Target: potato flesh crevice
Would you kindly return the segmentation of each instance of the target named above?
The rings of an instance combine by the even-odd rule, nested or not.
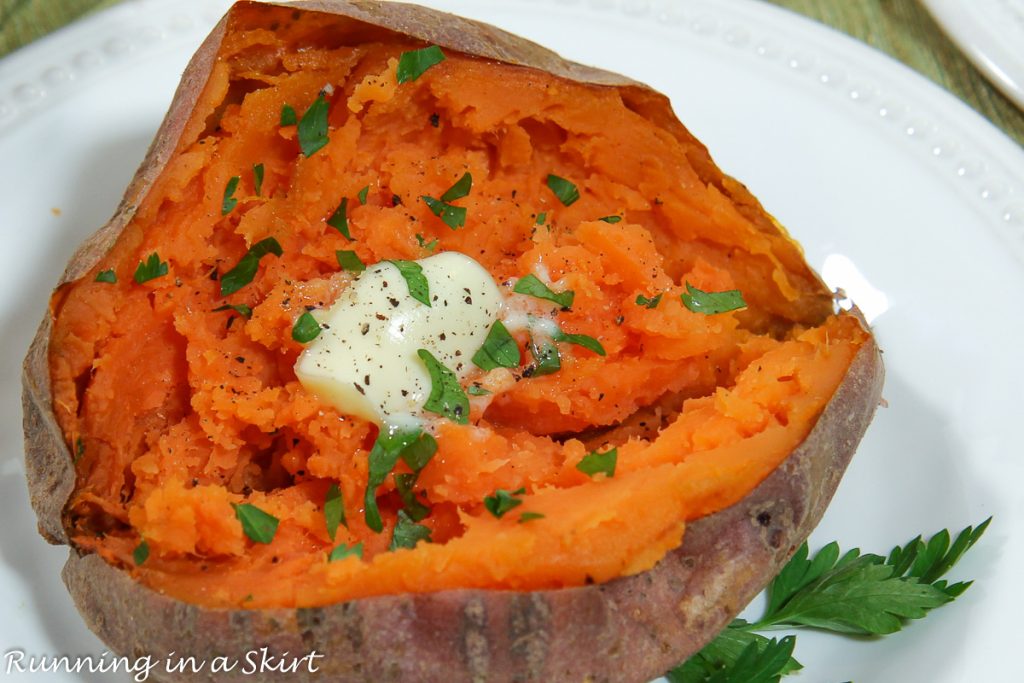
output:
[[[56,294],[50,362],[58,420],[77,459],[78,483],[69,507],[75,544],[131,569],[144,582],[182,599],[212,606],[309,606],[373,594],[472,586],[526,589],[578,585],[644,570],[681,541],[685,522],[734,502],[759,482],[806,435],[866,336],[855,319],[829,316],[828,295],[801,262],[794,244],[726,177],[690,160],[704,154],[698,142],[650,122],[615,89],[572,83],[534,70],[495,64],[453,53],[414,82],[396,85],[394,67],[401,52],[423,46],[384,32],[355,37],[344,20],[274,9],[258,15],[242,10],[232,25],[181,144],[113,248],[89,274]],[[289,332],[305,306],[327,307],[352,279],[338,268],[335,250],[353,249],[365,263],[427,256],[417,237],[476,258],[501,282],[541,270],[577,296],[573,308],[556,314],[562,329],[600,339],[607,357],[563,345],[563,368],[555,374],[512,381],[464,426],[443,423],[438,430],[439,451],[416,483],[432,510],[425,520],[435,542],[409,551],[387,552],[399,506],[392,477],[378,491],[386,528],[379,535],[365,526],[361,504],[376,427],[321,404],[297,383],[292,368],[301,349]],[[284,104],[302,115],[322,91],[329,104],[329,144],[307,158],[299,150],[295,127],[279,125]],[[270,236],[278,240],[285,254],[265,257],[253,282],[224,300],[218,278],[239,262],[249,245]],[[465,227],[454,231],[432,214],[420,196],[438,197],[467,171],[474,175]],[[740,288],[750,305],[747,311],[707,316],[688,311],[679,300],[687,282],[708,291]],[[245,501],[282,520],[271,545],[246,539],[231,506]],[[589,450],[620,449],[615,478],[590,478],[575,468]],[[348,523],[331,542],[324,523],[323,501],[332,482],[343,492]],[[527,488],[517,511],[495,520],[481,505],[485,495]],[[169,274],[139,285],[131,278],[138,263],[154,252],[169,265]],[[548,173],[571,179],[582,199],[566,208],[544,184]],[[365,561],[326,562],[333,545],[363,543]],[[351,242],[324,222],[347,197]],[[222,216],[225,189],[235,176],[237,206]],[[252,319],[216,309],[226,303],[252,307]],[[150,557],[136,568],[131,553],[144,537]],[[116,271],[118,284],[94,282],[96,272]],[[648,310],[634,301],[661,293],[661,304]],[[260,194],[255,189],[255,164],[265,169]],[[522,510],[546,515],[519,525]]]

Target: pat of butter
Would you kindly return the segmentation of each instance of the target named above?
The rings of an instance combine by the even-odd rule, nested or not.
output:
[[[431,379],[417,351],[425,348],[463,381],[476,370],[471,360],[486,338],[502,307],[502,295],[489,272],[473,259],[458,252],[445,252],[417,261],[429,285],[430,307],[411,297],[408,284],[396,266],[384,261],[367,268],[327,311],[315,314],[324,329],[302,353],[294,367],[301,385],[343,413],[383,424],[388,417],[420,414],[431,390]]]

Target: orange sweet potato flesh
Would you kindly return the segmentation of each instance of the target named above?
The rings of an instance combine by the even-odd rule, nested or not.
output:
[[[695,546],[708,558],[724,551],[702,529],[741,524],[729,511],[757,501],[757,528],[777,489],[798,490],[782,536],[735,533],[734,556],[758,562],[754,570],[721,571],[745,598],[707,606],[707,621],[650,661],[686,656],[735,613],[814,525],[874,408],[882,378],[873,339],[855,315],[833,312],[831,296],[803,260],[799,248],[742,187],[715,167],[704,148],[675,120],[662,97],[639,85],[566,62],[516,38],[415,7],[311,2],[310,11],[240,2],[197,55],[164,128],[172,143],[158,141],[114,222],[72,263],[26,364],[26,437],[52,441],[73,478],[53,472],[51,451],[29,445],[29,469],[42,532],[75,548],[66,579],[81,603],[129,577],[158,615],[163,600],[274,616],[293,608],[384,604],[385,596],[452,595],[588,596],[601,585],[662,580],[671,558]],[[471,424],[437,423],[438,452],[416,481],[433,542],[388,550],[401,501],[390,477],[377,493],[385,531],[368,528],[361,505],[376,425],[338,411],[301,387],[292,368],[303,346],[291,338],[292,324],[307,307],[327,307],[353,280],[337,266],[336,250],[355,250],[363,262],[423,258],[434,239],[438,250],[464,252],[482,263],[499,283],[540,271],[576,296],[571,310],[544,309],[564,330],[600,339],[607,356],[562,344],[562,370],[537,378],[520,368],[477,378],[494,393],[473,401]],[[329,105],[329,143],[308,157],[301,152],[296,126],[281,124],[285,104],[301,114],[321,95]],[[224,298],[218,280],[257,242],[270,236],[282,245],[282,257],[264,257],[251,284]],[[420,198],[439,196],[467,171],[474,177],[465,226],[453,231]],[[745,310],[711,315],[690,311],[680,298],[688,283],[705,291],[741,290]],[[435,42],[448,57],[413,82],[396,83],[400,54]],[[281,521],[271,544],[247,539],[232,506],[252,503]],[[618,449],[615,476],[588,476],[575,467],[589,451]],[[342,491],[347,522],[332,540],[324,520],[325,495],[332,484]],[[520,507],[497,519],[482,503],[497,490],[525,489]],[[581,199],[565,207],[544,183],[550,173],[574,181]],[[169,272],[141,284],[133,278],[137,265],[156,252]],[[352,241],[325,223],[346,197]],[[364,557],[328,562],[332,547],[362,543]],[[124,645],[125,629],[101,623],[101,634]],[[224,213],[225,190],[234,177],[236,206]],[[132,554],[144,539],[150,556],[138,564]],[[663,298],[653,309],[636,302],[658,294]],[[251,307],[249,319],[224,305]],[[117,283],[95,280],[112,269]],[[780,473],[786,461],[801,478]],[[699,575],[699,560],[683,572]]]

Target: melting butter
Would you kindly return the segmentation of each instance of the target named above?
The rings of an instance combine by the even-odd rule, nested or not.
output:
[[[430,307],[411,297],[408,284],[396,266],[384,261],[367,268],[327,311],[314,313],[324,330],[302,353],[294,367],[301,385],[343,413],[358,416],[380,424],[419,415],[432,387],[428,371],[416,351],[426,349],[464,381],[476,370],[470,359],[483,344],[489,330],[501,311],[503,297],[489,272],[473,259],[458,252],[445,252],[417,261],[429,285]]]

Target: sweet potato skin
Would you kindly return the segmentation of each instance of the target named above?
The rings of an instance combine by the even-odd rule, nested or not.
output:
[[[739,504],[689,525],[683,545],[647,572],[601,585],[525,593],[473,590],[368,598],[320,608],[265,610],[225,610],[201,608],[156,593],[94,555],[81,555],[72,547],[64,573],[65,583],[90,627],[118,653],[164,656],[172,651],[208,662],[219,655],[243,661],[247,653],[265,646],[273,653],[300,656],[314,649],[326,657],[316,660],[317,674],[300,669],[289,680],[326,679],[344,681],[646,681],[698,650],[762,588],[816,525],[877,406],[884,374],[877,347],[870,341],[861,348],[847,376],[803,444],[775,472]],[[315,0],[288,6],[345,15],[471,54],[538,68],[575,80],[617,87],[631,106],[678,136],[693,139],[675,118],[665,97],[628,79],[565,61],[552,52],[490,27],[409,5]],[[26,358],[23,385],[27,474],[41,534],[52,543],[68,543],[63,510],[76,480],[72,460],[53,414],[47,358],[52,319],[48,311]],[[158,136],[112,220],[79,248],[60,281],[70,282],[90,270],[116,239],[176,148],[207,77],[228,22],[220,22],[191,61]],[[720,187],[766,232],[781,230],[741,185],[723,175],[705,154],[692,162],[706,181]],[[238,669],[215,680],[258,680]],[[203,676],[189,675],[187,680],[214,680],[207,668]],[[253,11],[253,3],[239,3],[233,11]],[[802,275],[813,282],[817,277],[805,265]],[[829,303],[826,289],[820,287],[822,305]]]

